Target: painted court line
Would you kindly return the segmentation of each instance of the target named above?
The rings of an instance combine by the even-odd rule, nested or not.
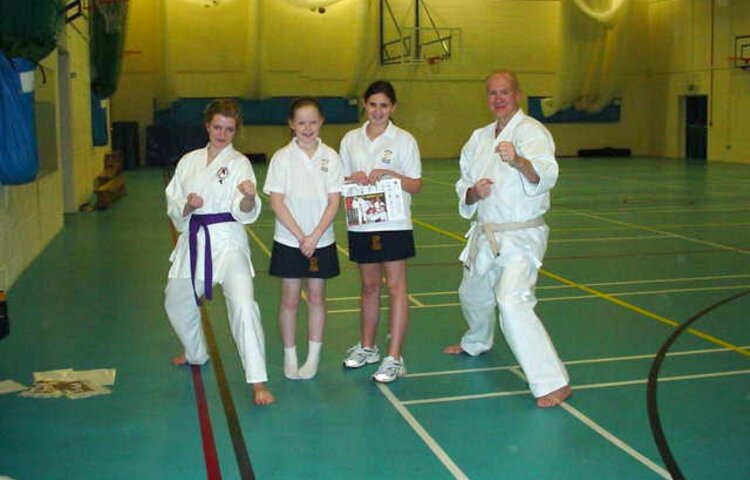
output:
[[[750,222],[706,222],[704,223],[687,223],[661,224],[661,228],[689,228],[722,227],[733,227],[750,225]],[[553,227],[556,234],[568,232],[602,231],[632,230],[632,228],[619,225],[610,225],[606,226],[592,226],[570,227]]]
[[[647,295],[669,293],[679,293],[736,289],[745,289],[750,287],[750,285],[743,284],[737,285],[728,285],[697,287],[693,287],[666,289],[634,291],[613,293],[608,294],[615,297]],[[591,298],[595,298],[600,295],[589,294],[587,295],[579,295],[555,297],[542,297],[536,299],[541,302],[550,301]],[[431,292],[413,293],[412,295],[416,297],[451,296],[457,295],[459,291],[440,291],[436,292]],[[576,288],[569,285],[553,285],[551,286],[543,286],[535,288],[538,291],[568,289]],[[624,285],[637,283],[622,282],[624,283],[609,283],[610,286]]]
[[[378,383],[377,386],[381,392],[415,432],[446,468],[451,473],[455,479],[466,480],[470,479],[461,470],[442,448],[429,434],[409,411],[403,405],[386,385]]]
[[[608,218],[600,215],[596,215],[588,213],[571,210],[571,212],[577,215],[628,227],[656,233],[663,234],[691,242],[709,246],[720,249],[745,254],[750,254],[749,250],[742,249],[726,245],[699,239],[666,231],[651,227],[621,221]]]
[[[597,282],[586,284],[591,287],[606,286],[617,286],[666,283],[693,282],[712,280],[725,280],[746,278],[750,278],[750,274],[731,274],[729,275],[717,275],[693,277],[680,277],[657,279],[652,279],[606,282]],[[413,293],[411,294],[417,297],[424,296],[433,296],[456,295],[459,291],[454,290],[450,291],[440,291]],[[572,289],[576,287],[565,284],[563,285],[549,285],[537,286],[535,290],[540,291],[564,289]]]
[[[564,402],[559,406],[605,439],[663,478],[668,479],[673,479],[667,470],[654,462],[647,457],[636,450],[597,423],[577,409],[566,402]]]
[[[541,274],[559,282],[560,283],[569,285],[601,298],[629,310],[670,326],[676,328],[680,323],[655,313],[619,299],[614,296],[594,289],[586,285],[580,284],[561,276],[548,271],[544,269],[540,269]],[[723,347],[728,348],[746,357],[750,357],[750,352],[745,351],[734,345],[719,338],[696,329],[691,328],[685,331],[694,336]],[[413,223],[433,231],[437,232],[454,239],[465,242],[465,238],[459,235],[436,226],[417,219],[413,219]],[[725,249],[738,250],[718,244],[714,245]],[[612,221],[616,223],[627,225],[625,222]],[[669,233],[656,230],[651,230],[660,233]],[[603,217],[599,217],[603,220],[611,221]],[[691,239],[695,241],[699,240]]]
[[[415,373],[408,373],[404,378],[430,377],[435,376],[450,375],[481,372],[509,370],[520,367],[517,365],[509,365],[505,366],[487,367],[480,368],[438,371]],[[567,361],[563,362],[566,366],[577,365],[587,365],[592,364],[642,360],[655,358],[655,354],[642,354],[640,355],[596,358]],[[709,349],[701,349],[671,352],[666,354],[667,357],[676,357],[717,353],[726,353],[732,351],[726,348],[713,348]],[[748,349],[750,345],[747,345],[740,348]]]
[[[549,240],[549,244],[578,243],[585,243],[589,242],[594,243],[599,242],[603,243],[607,242],[628,241],[653,240],[666,239],[674,239],[673,235],[659,234],[655,234],[653,235],[627,236],[615,237],[591,237],[568,239],[555,239]],[[463,247],[463,244],[456,243],[452,244],[438,244],[426,245],[420,244],[419,249],[429,248],[433,249],[442,248],[452,248]]]
[[[658,295],[668,293],[683,293],[717,291],[723,291],[737,289],[745,289],[750,288],[750,285],[725,285],[727,286],[705,287],[699,287],[676,289],[666,289],[605,294],[609,297],[614,298],[635,296]],[[546,297],[537,298],[538,303],[593,299],[602,298],[602,294],[596,293],[591,293],[587,294],[579,294],[566,296]],[[415,309],[426,309],[456,307],[460,306],[460,302],[453,302],[433,304],[420,303],[409,307]],[[329,314],[340,314],[351,313],[359,311],[358,309],[338,309],[326,311]],[[423,293],[410,295],[422,297],[433,295],[456,295],[458,292],[437,292],[434,294]],[[381,310],[387,309],[387,306],[381,306]],[[674,322],[674,327],[679,322]]]
[[[600,297],[622,307],[672,327],[678,327],[680,323],[655,313],[619,299],[612,295],[601,292],[585,285],[581,285],[558,275],[552,273],[545,270],[540,270],[543,274],[562,283],[577,287],[582,290]],[[692,335],[707,341],[723,347],[728,348],[744,356],[750,356],[750,352],[743,351],[738,347],[717,337],[711,335],[696,329],[691,328],[685,331]]]
[[[633,241],[663,239],[670,239],[674,236],[663,234],[658,234],[656,235],[626,236],[616,237],[593,237],[570,239],[552,239],[548,242],[551,244],[572,243],[599,242],[631,241]]]
[[[686,207],[658,208],[643,208],[643,207],[629,208],[592,210],[594,213],[603,215],[610,214],[632,213],[641,214],[660,214],[665,213],[669,214],[678,213],[687,213],[691,214],[698,213],[710,213],[712,212],[725,213],[747,212],[750,208],[724,205],[713,205],[708,207],[692,206]],[[555,213],[555,216],[566,215],[578,215],[573,209],[561,205],[557,208],[563,210]],[[704,224],[699,224],[695,226],[700,226]]]
[[[505,397],[531,394],[530,390],[526,389],[525,390],[503,391],[491,392],[480,394],[459,395],[400,401],[405,406],[466,401],[481,399]],[[660,383],[665,382],[695,380],[736,376],[750,374],[750,369],[743,369],[720,372],[662,377],[658,378]],[[590,384],[583,384],[571,386],[574,391],[619,387],[637,385],[644,385],[648,383],[648,378],[611,382],[605,382]],[[511,367],[506,370],[519,375],[518,367]],[[521,376],[525,382],[525,377]]]

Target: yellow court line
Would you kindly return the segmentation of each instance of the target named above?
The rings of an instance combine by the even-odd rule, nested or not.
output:
[[[591,237],[567,239],[558,239],[550,240],[549,243],[572,243],[595,242],[631,241],[651,240],[660,239],[674,238],[673,235],[659,234],[657,235],[625,236],[619,237]]]
[[[437,180],[430,178],[422,177],[423,182],[424,181],[450,187],[452,188],[455,187],[455,183],[451,183]]]
[[[271,257],[271,252],[269,249],[256,233],[248,226],[246,225],[245,229],[251,236],[269,258]],[[306,302],[308,301],[307,292],[303,289],[300,295],[302,299]]]
[[[413,295],[410,294],[406,296],[410,301],[416,305],[416,306],[423,307],[425,306],[425,304],[417,300]]]
[[[678,327],[680,323],[657,314],[585,285],[579,284],[573,281],[543,269],[539,272],[551,279],[584,291],[627,309],[645,316],[652,319],[673,327]],[[750,357],[750,352],[744,350],[737,346],[694,328],[688,328],[686,332],[707,341],[731,350],[744,356]],[[444,235],[461,241],[465,241],[464,237],[452,232],[416,219],[412,219],[413,223]]]
[[[269,249],[256,233],[250,228],[247,225],[245,228],[246,230],[257,244],[259,245],[266,255],[270,258],[271,256],[271,252]]]
[[[569,209],[569,211],[579,216],[595,219],[632,228],[660,234],[665,234],[673,237],[700,244],[711,246],[719,249],[731,251],[744,254],[750,254],[750,251],[726,245],[699,239],[666,231],[650,227],[612,219],[598,215],[575,211],[576,210]]]
[[[451,244],[426,244],[428,245],[420,244],[419,247],[421,249],[428,249],[449,248],[454,248],[463,247],[463,244],[455,243]]]
[[[650,208],[646,207],[608,209],[596,210],[597,214],[618,214],[622,213],[654,214],[677,213],[703,213],[718,212],[722,213],[743,212],[750,210],[746,207],[739,207],[718,205],[720,206],[702,207],[698,207],[692,206],[684,208]],[[556,216],[563,215],[570,215],[576,212],[572,210],[566,211],[556,213]],[[557,207],[564,210],[567,207]]]
[[[737,289],[744,290],[750,288],[750,283],[743,285],[726,285],[701,287],[679,288],[654,290],[636,291],[621,292],[608,294],[615,297],[658,295],[668,293],[704,292]],[[540,302],[556,301],[565,300],[574,300],[592,298],[598,297],[598,295],[580,295],[557,297],[546,297],[536,298]],[[427,297],[438,296],[457,295],[459,291],[440,291],[438,292],[432,292],[414,293],[413,296],[418,297]],[[556,285],[552,286],[547,286],[537,287],[537,290],[554,290],[570,288],[578,288],[570,285]]]
[[[650,279],[610,282],[597,282],[588,284],[590,287],[599,286],[617,286],[632,285],[651,284],[706,281],[709,280],[723,280],[749,278],[750,274],[731,274],[729,275],[712,275],[696,277],[680,277],[656,279]],[[413,293],[414,296],[429,296],[452,295],[456,294],[458,290],[440,291]],[[545,285],[543,286],[537,286],[535,290],[556,290],[569,288],[573,287],[566,285]],[[726,287],[740,287],[736,285],[730,285]],[[646,291],[645,293],[655,293],[657,292]],[[707,289],[712,287],[703,287]]]

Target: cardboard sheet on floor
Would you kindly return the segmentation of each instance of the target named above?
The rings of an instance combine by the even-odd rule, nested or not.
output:
[[[38,372],[34,372],[33,377],[35,382],[44,381],[65,381],[69,382],[76,381],[87,381],[99,385],[110,386],[114,385],[116,377],[116,369],[110,369],[74,370],[71,368],[62,369]]]
[[[33,398],[59,398],[64,396],[70,399],[79,399],[108,394],[112,392],[103,385],[109,386],[114,385],[116,374],[116,369],[97,369],[77,371],[71,368],[36,372],[33,373],[34,385],[22,392],[18,396]]]
[[[5,394],[17,392],[28,389],[28,387],[12,380],[4,380],[0,382],[0,394]]]
[[[18,394],[23,397],[38,398],[59,398],[64,396],[70,399],[78,399],[107,394],[112,392],[108,389],[95,383],[86,380],[58,381],[41,380],[36,382],[31,388]]]

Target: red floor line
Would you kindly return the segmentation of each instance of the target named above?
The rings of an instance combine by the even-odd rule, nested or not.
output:
[[[212,427],[207,405],[206,397],[199,365],[191,365],[192,374],[201,433],[201,437],[207,476],[208,480],[220,480],[222,479]]]

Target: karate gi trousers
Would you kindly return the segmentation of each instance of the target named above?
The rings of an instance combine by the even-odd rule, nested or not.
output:
[[[222,291],[225,298],[231,331],[238,350],[248,383],[267,382],[264,337],[258,305],[254,300],[253,279],[249,266],[243,256],[238,253],[237,258],[227,262],[231,267],[227,270],[221,283]],[[191,364],[205,364],[209,357],[201,321],[200,310],[196,303],[190,278],[169,278],[165,293],[165,308],[170,322],[184,348],[186,360]],[[196,279],[195,290],[199,298],[204,292],[203,279]]]
[[[537,302],[533,292],[538,276],[538,268],[527,255],[517,254],[505,260],[503,266],[493,265],[484,275],[474,274],[468,268],[464,268],[464,274],[459,293],[463,315],[470,327],[459,342],[464,351],[473,356],[483,353],[493,346],[495,326],[495,317],[499,312],[499,325],[508,344],[524,372],[534,396],[541,397],[568,384],[569,380],[567,372],[559,357],[547,332],[534,310]]]

